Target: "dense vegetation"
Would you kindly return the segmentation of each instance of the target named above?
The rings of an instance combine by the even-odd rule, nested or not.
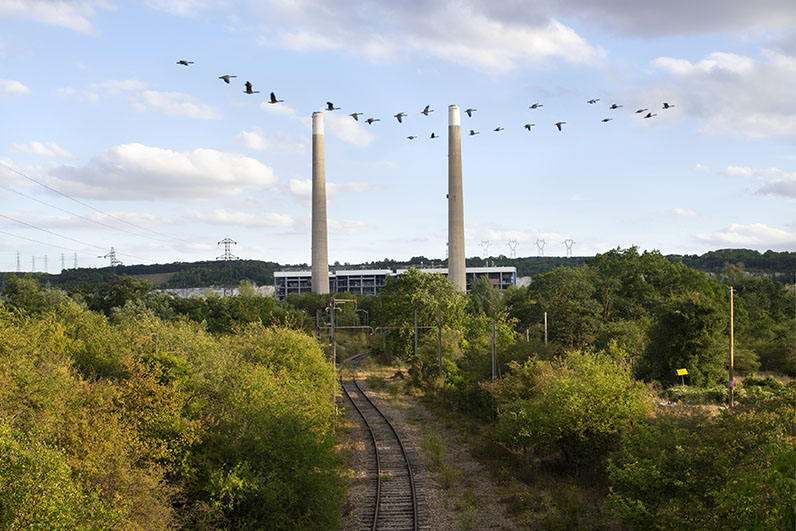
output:
[[[231,325],[234,333],[211,334],[205,324],[183,318],[162,319],[146,308],[146,300],[127,299],[122,306],[109,307],[111,317],[89,309],[58,290],[43,290],[30,279],[11,279],[0,305],[0,528],[5,529],[245,529],[328,529],[337,526],[341,489],[333,451],[335,413],[331,397],[335,377],[316,341],[305,333],[265,319],[245,324],[258,308],[236,308],[229,311],[241,318]]]
[[[792,529],[796,523],[794,411],[796,366],[796,289],[729,260],[710,275],[661,254],[622,248],[535,274],[531,285],[498,292],[486,278],[476,279],[469,295],[457,293],[445,277],[413,270],[392,278],[375,298],[337,294],[336,310],[329,295],[290,296],[285,302],[255,295],[251,281],[239,281],[240,296],[182,298],[152,291],[150,283],[123,274],[100,282],[76,282],[66,291],[42,288],[35,279],[8,275],[0,304],[0,528],[125,529],[179,528],[202,529],[334,529],[338,523],[341,495],[339,463],[335,460],[334,374],[321,344],[328,345],[331,310],[336,314],[338,359],[370,347],[379,360],[398,361],[408,369],[404,384],[487,439],[480,451],[496,471],[523,479],[526,490],[506,494],[511,512],[529,527],[541,529],[599,528]],[[716,410],[727,402],[729,285],[734,287],[736,408]],[[688,369],[684,383],[675,371]]]

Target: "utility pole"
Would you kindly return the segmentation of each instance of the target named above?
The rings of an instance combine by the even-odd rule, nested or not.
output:
[[[730,285],[729,292],[729,311],[730,309],[729,318],[729,407],[734,407],[734,390],[735,386],[734,375],[734,314],[733,287]]]
[[[492,380],[491,380],[493,384],[495,382],[496,372],[496,324],[494,318],[492,321]]]
[[[418,352],[418,314],[417,310],[414,310],[414,356],[417,360]]]
[[[547,312],[544,312],[544,342],[546,346],[548,343],[548,329]]]
[[[438,309],[438,343],[439,365],[439,375],[441,379],[443,374],[442,367],[442,338],[441,315],[441,305]]]

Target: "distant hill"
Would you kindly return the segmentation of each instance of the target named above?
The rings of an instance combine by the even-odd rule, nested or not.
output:
[[[252,260],[237,260],[229,263],[229,269],[223,261],[177,262],[166,264],[118,266],[115,274],[132,276],[149,281],[156,287],[175,288],[222,286],[235,286],[245,279],[257,285],[273,285],[273,272],[285,269],[309,269],[307,264],[282,265],[275,262]],[[747,272],[754,275],[767,275],[782,283],[796,283],[796,252],[755,251],[746,249],[724,249],[709,252],[702,255],[667,255],[667,259],[710,274],[719,274],[726,263],[735,264],[742,263]],[[558,267],[581,267],[589,257],[541,257],[537,256],[512,258],[501,255],[487,259],[472,257],[466,260],[468,268],[490,265],[499,266],[516,266],[518,276],[533,276],[548,272]],[[34,274],[42,283],[66,289],[82,285],[107,281],[113,275],[109,268],[95,269],[80,268],[65,270],[59,274]],[[446,260],[434,260],[419,255],[407,261],[399,261],[388,259],[360,264],[336,263],[330,266],[330,270],[355,269],[395,269],[411,267],[447,267]]]

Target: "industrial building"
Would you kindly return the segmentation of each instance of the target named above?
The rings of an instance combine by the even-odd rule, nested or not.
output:
[[[358,295],[375,295],[386,283],[387,277],[402,274],[408,270],[404,269],[393,271],[389,269],[379,269],[371,270],[364,269],[360,270],[340,270],[329,273],[329,285],[331,293],[342,293],[347,292]],[[312,292],[312,271],[308,270],[301,271],[282,271],[274,273],[274,290],[276,299],[283,299],[292,294],[302,294]],[[496,288],[503,290],[517,283],[516,267],[510,266],[501,267],[466,267],[466,285],[469,292],[471,280],[477,276],[486,276]],[[448,275],[448,268],[424,268],[419,270],[424,273]]]

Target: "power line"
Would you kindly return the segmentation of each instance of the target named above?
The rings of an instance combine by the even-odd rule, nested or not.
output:
[[[49,207],[99,225],[115,230],[136,236],[150,239],[161,242],[164,242],[165,240],[142,235],[120,228],[86,217],[51,204],[8,187],[0,184],[0,187],[8,191],[12,192]]]
[[[72,197],[41,182],[1,162],[0,161],[0,166],[51,191],[83,206],[126,224],[151,233],[173,240],[191,244],[192,242],[161,233],[125,220],[90,205]]]
[[[105,251],[105,248],[66,236],[51,231],[11,217],[0,213],[0,217],[4,218],[40,231],[84,245]],[[124,255],[144,261],[152,261],[134,255],[124,254]]]

